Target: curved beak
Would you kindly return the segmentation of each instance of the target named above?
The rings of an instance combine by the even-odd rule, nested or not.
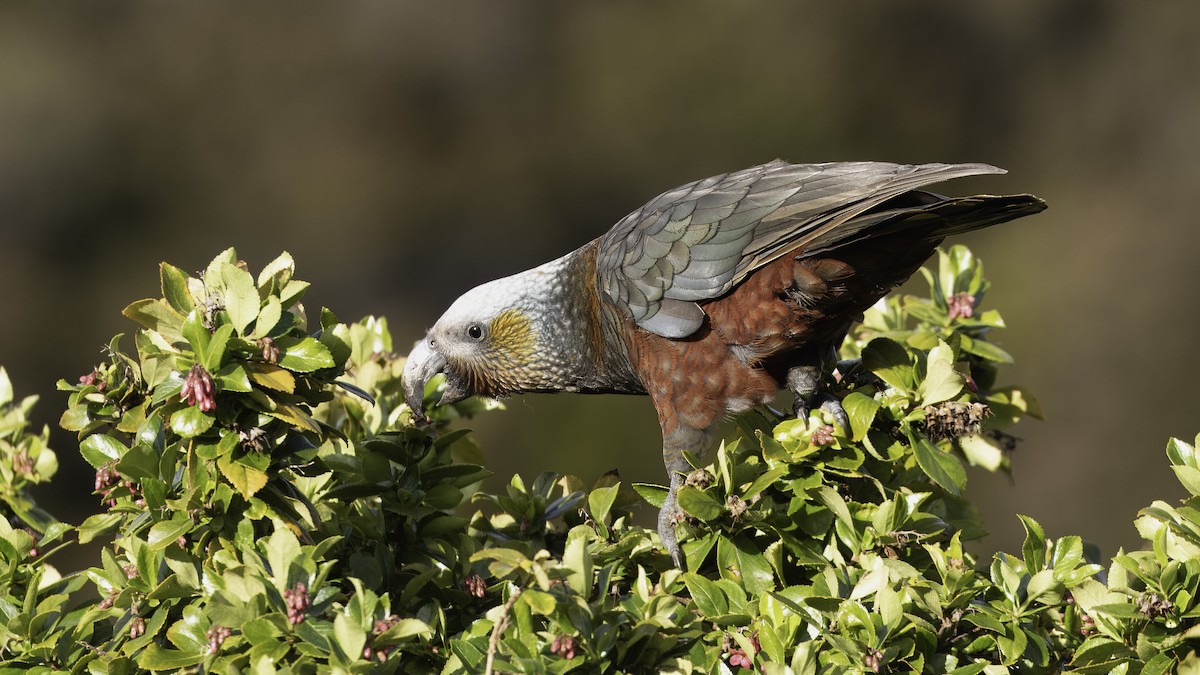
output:
[[[427,337],[415,345],[407,358],[402,374],[402,385],[406,401],[413,413],[414,419],[421,423],[429,421],[424,413],[423,404],[425,385],[437,374],[443,371],[446,365],[446,360],[440,353],[431,347]]]
[[[444,355],[431,344],[427,337],[415,345],[407,358],[402,374],[402,385],[406,401],[417,421],[423,423],[428,421],[423,408],[424,390],[429,381],[438,373],[446,373],[447,361]],[[468,397],[471,393],[464,388],[455,378],[448,377],[438,406],[453,403]]]

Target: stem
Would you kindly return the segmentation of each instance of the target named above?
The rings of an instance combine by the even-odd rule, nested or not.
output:
[[[498,652],[499,639],[507,627],[510,619],[509,614],[516,601],[524,590],[520,588],[516,588],[504,605],[502,609],[502,614],[493,628],[489,640],[484,675],[493,675],[494,661],[497,650]]]

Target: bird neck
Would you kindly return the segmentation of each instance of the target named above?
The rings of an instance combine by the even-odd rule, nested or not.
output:
[[[547,390],[564,390],[588,393],[640,393],[644,391],[631,366],[621,321],[609,303],[603,301],[599,287],[596,266],[597,241],[593,241],[570,254],[529,271],[543,284],[546,299],[539,317],[541,350],[538,360],[543,367]]]

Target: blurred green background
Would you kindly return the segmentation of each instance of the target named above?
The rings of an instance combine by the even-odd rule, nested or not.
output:
[[[1010,169],[1009,175],[960,181],[947,192],[1034,192],[1052,205],[1044,214],[960,239],[985,259],[994,287],[986,306],[1001,308],[1010,326],[997,340],[1019,360],[1005,379],[1033,387],[1049,419],[1020,426],[1014,483],[976,471],[969,488],[993,533],[984,550],[1019,548],[1018,512],[1037,517],[1052,537],[1078,533],[1106,550],[1140,545],[1131,518],[1153,499],[1180,498],[1162,450],[1169,434],[1191,438],[1200,428],[1196,415],[1198,242],[1193,202],[1200,184],[1200,4],[1190,0],[1131,3],[1114,0],[990,0],[963,2],[567,3],[474,2],[240,3],[3,3],[0,14],[0,354],[21,394],[40,393],[39,416],[54,427],[64,401],[52,383],[88,372],[111,334],[134,330],[119,312],[131,300],[156,294],[159,260],[197,271],[220,250],[233,244],[255,271],[286,248],[313,287],[306,304],[331,307],[343,320],[386,314],[403,352],[460,292],[480,282],[531,267],[587,242],[658,192],[684,182],[770,160],[987,161]],[[615,467],[625,480],[662,481],[657,422],[648,399],[562,395],[521,397],[473,423],[491,466],[502,476],[552,469],[592,479]],[[55,433],[62,471],[40,500],[61,517],[78,522],[95,509],[92,471],[77,456],[71,434]]]

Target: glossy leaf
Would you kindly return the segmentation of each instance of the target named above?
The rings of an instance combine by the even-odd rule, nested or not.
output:
[[[913,452],[919,466],[928,477],[944,489],[956,496],[960,494],[966,483],[966,474],[964,468],[957,458],[950,454],[941,450],[932,444],[923,436],[910,436]]]
[[[247,499],[253,496],[267,484],[268,478],[265,472],[247,464],[242,461],[233,459],[226,455],[218,458],[217,465],[221,473],[242,496]]]
[[[859,392],[852,392],[842,400],[842,406],[850,422],[853,440],[862,440],[870,429],[878,412],[882,406],[878,401]]]
[[[213,426],[215,419],[212,414],[202,411],[198,405],[186,406],[172,413],[170,419],[170,429],[183,438],[193,438],[206,432]]]
[[[224,304],[234,328],[239,335],[247,336],[247,328],[258,318],[260,299],[253,278],[247,271],[233,264],[226,263],[220,266],[220,279],[224,294]]]
[[[764,593],[775,588],[773,571],[762,553],[750,539],[740,535],[732,538],[718,537],[717,544],[717,562],[723,578],[731,580],[739,584],[750,594]]]
[[[204,658],[204,652],[189,652],[163,647],[156,644],[150,644],[147,648],[137,659],[138,666],[150,671],[176,671],[199,664]]]
[[[244,365],[247,376],[253,383],[265,388],[286,393],[295,393],[295,377],[291,372],[283,368],[270,364],[253,362]]]
[[[160,264],[160,283],[163,297],[171,308],[181,315],[186,315],[193,309],[195,304],[188,287],[188,275],[178,268],[165,262]]]
[[[905,390],[911,389],[915,386],[913,368],[911,358],[903,346],[888,338],[877,338],[863,348],[862,355],[863,365],[886,383],[898,389]]]
[[[125,308],[122,313],[145,328],[159,333],[169,342],[178,339],[182,327],[184,316],[175,310],[163,300],[155,299],[144,299],[132,303]]]
[[[300,338],[281,338],[276,341],[276,346],[283,352],[278,364],[282,367],[297,372],[309,372],[323,368],[334,367],[334,362],[329,351],[321,342],[310,337]]]
[[[679,505],[686,513],[702,521],[710,521],[719,518],[725,511],[725,507],[712,496],[706,492],[697,489],[686,484],[679,490],[677,497]]]
[[[189,532],[194,526],[190,519],[184,517],[160,522],[152,526],[147,538],[147,545],[154,550],[161,550],[175,543],[182,536]]]
[[[80,452],[84,459],[94,468],[99,469],[107,463],[120,459],[128,449],[125,445],[113,437],[103,434],[94,434],[85,438],[80,444]]]
[[[619,484],[607,487],[594,489],[588,497],[588,506],[593,518],[600,522],[607,522],[610,510],[617,496],[619,489]]]
[[[944,341],[939,341],[937,346],[929,351],[926,363],[926,374],[919,387],[922,405],[930,405],[946,401],[957,396],[962,390],[966,380],[954,367],[955,360],[952,349]]]

